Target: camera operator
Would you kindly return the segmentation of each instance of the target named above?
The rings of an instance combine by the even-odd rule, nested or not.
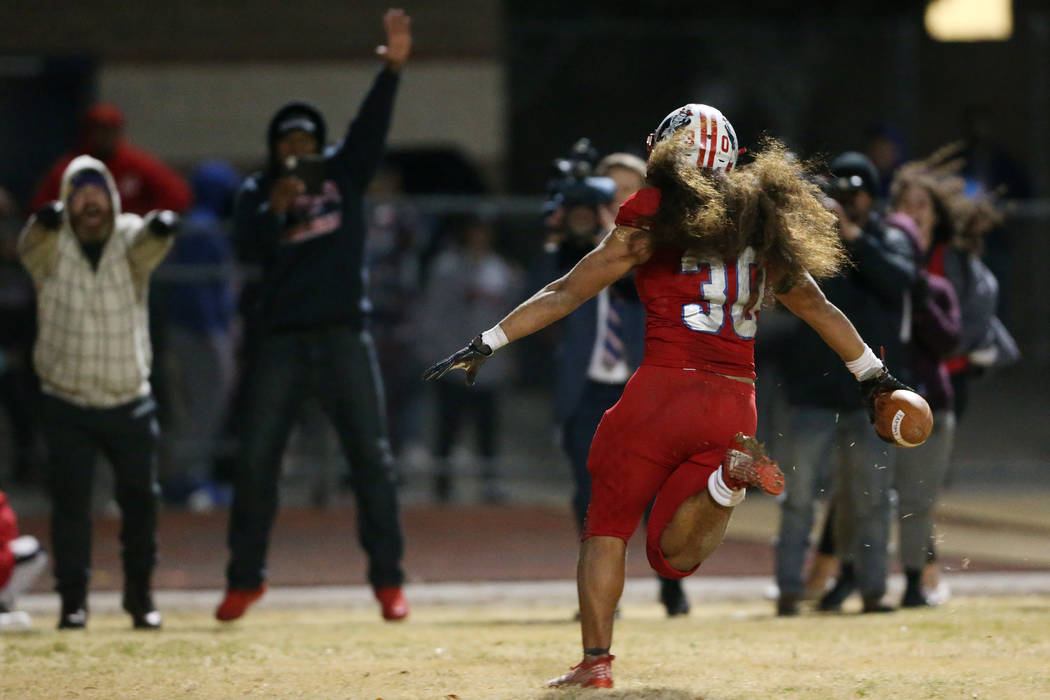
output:
[[[608,177],[594,176],[598,153],[587,138],[581,138],[572,146],[568,157],[555,160],[553,164],[556,174],[547,184],[547,199],[543,210],[548,237],[543,252],[556,255],[544,261],[559,271],[566,271],[593,249],[612,225],[616,210],[613,205],[616,192],[616,182]]]
[[[794,449],[785,471],[786,491],[776,552],[776,576],[779,589],[778,615],[795,615],[804,593],[802,571],[813,521],[813,504],[817,489],[830,478],[834,485],[836,552],[844,562],[838,586],[821,600],[821,609],[839,610],[843,599],[859,586],[867,613],[890,610],[881,603],[886,587],[889,524],[890,452],[870,428],[868,414],[857,405],[855,381],[849,372],[825,369],[834,366],[834,355],[808,327],[799,327],[785,346],[785,387],[791,415],[787,432]],[[887,363],[896,367],[907,367],[906,345],[910,331],[909,294],[917,276],[915,255],[910,242],[898,231],[887,228],[872,207],[879,191],[878,174],[870,160],[860,153],[844,152],[830,164],[831,178],[822,184],[839,219],[839,233],[854,265],[821,285],[827,297],[851,319],[860,334],[884,348]],[[820,461],[830,454],[836,471]],[[818,557],[817,565],[834,561]]]
[[[564,319],[557,355],[556,380],[556,413],[562,445],[570,461],[575,490],[572,503],[578,529],[582,532],[590,498],[590,476],[586,466],[591,442],[602,415],[618,401],[627,382],[644,355],[645,314],[631,275],[618,281]],[[598,153],[586,138],[578,140],[567,158],[554,161],[558,175],[549,183],[546,207],[548,234],[544,250],[546,277],[562,276],[597,245],[612,227],[619,202],[634,193],[621,185],[631,179],[604,176],[612,167],[640,172],[635,190],[644,185],[645,162],[628,154],[612,154],[601,161],[603,176],[596,176]],[[671,616],[689,612],[680,580],[661,579],[661,599]]]

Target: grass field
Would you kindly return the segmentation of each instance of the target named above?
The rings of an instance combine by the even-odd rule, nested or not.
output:
[[[678,700],[748,698],[1050,698],[1050,597],[1028,596],[1007,598],[959,598],[938,609],[875,616],[843,615],[775,619],[769,603],[695,605],[690,617],[667,620],[657,604],[627,606],[616,630],[615,691],[545,691],[542,683],[578,660],[578,630],[569,608],[435,606],[417,609],[406,624],[384,624],[373,609],[278,611],[259,609],[234,625],[220,628],[204,613],[169,613],[163,633],[132,632],[126,616],[93,616],[89,631],[59,633],[43,627],[53,621],[38,617],[38,632],[0,636],[0,698],[348,698],[361,699],[634,698]]]

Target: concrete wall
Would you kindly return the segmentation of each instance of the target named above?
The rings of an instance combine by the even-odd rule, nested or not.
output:
[[[284,102],[297,98],[311,100],[321,108],[329,122],[329,139],[339,139],[381,65],[376,59],[353,61],[307,62],[242,62],[142,63],[120,61],[104,63],[99,74],[99,98],[117,102],[126,112],[129,138],[176,164],[188,164],[201,158],[220,156],[248,165],[261,162],[265,154],[264,133],[271,114]],[[501,65],[486,59],[452,60],[415,60],[404,70],[390,141],[391,146],[454,144],[485,166],[503,159],[505,87]]]
[[[295,97],[317,102],[329,120],[331,138],[340,136],[380,66],[373,49],[384,40],[382,14],[394,0],[178,0],[130,2],[123,0],[4,0],[0,5],[0,56],[9,56],[1,71],[23,56],[83,56],[97,64],[97,98],[117,102],[126,112],[130,138],[182,168],[203,157],[225,157],[249,168],[262,160],[264,128],[275,107]],[[403,77],[390,142],[391,146],[458,146],[488,174],[490,183],[499,187],[504,158],[506,90],[502,66],[503,17],[501,0],[416,0],[405,6],[413,19],[413,58]],[[62,151],[74,138],[77,116],[71,111],[55,130],[63,134],[45,161]]]

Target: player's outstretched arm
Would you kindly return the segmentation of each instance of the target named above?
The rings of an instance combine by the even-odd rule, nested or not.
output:
[[[606,287],[627,274],[633,267],[646,261],[651,253],[647,234],[639,229],[618,225],[601,243],[564,276],[548,284],[506,316],[500,323],[476,337],[464,348],[427,369],[423,376],[425,380],[437,379],[454,369],[466,370],[468,384],[472,384],[480,365],[497,349],[508,343],[531,334],[563,318]]]
[[[782,304],[816,331],[830,348],[836,352],[860,383],[861,396],[872,420],[874,420],[874,402],[878,395],[898,389],[910,389],[891,375],[871,349],[862,339],[848,318],[832,303],[828,300],[811,276],[806,272],[803,280],[786,292],[775,295]]]
[[[510,342],[531,334],[563,318],[611,284],[626,275],[633,267],[646,261],[651,253],[647,235],[638,229],[618,226],[592,251],[564,276],[548,284],[504,318],[499,325]]]

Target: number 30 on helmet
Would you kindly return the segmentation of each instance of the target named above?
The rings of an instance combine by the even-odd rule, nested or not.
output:
[[[738,156],[744,150],[739,148],[735,131],[726,117],[716,108],[706,105],[693,103],[685,105],[667,115],[647,140],[647,147],[650,153],[655,145],[682,131],[683,163],[716,171],[729,172],[735,166]]]

